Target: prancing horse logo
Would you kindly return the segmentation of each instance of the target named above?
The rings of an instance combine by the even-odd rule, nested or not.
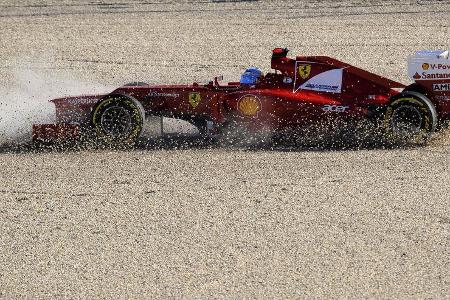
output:
[[[311,69],[311,65],[307,64],[301,64],[303,65],[298,65],[298,72],[299,76],[303,79],[307,79],[310,75]]]
[[[196,108],[200,102],[201,101],[201,97],[200,93],[196,92],[193,92],[189,93],[189,102],[193,108]]]

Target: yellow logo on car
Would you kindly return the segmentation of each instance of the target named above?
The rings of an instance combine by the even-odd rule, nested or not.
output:
[[[258,113],[261,109],[261,103],[259,99],[256,96],[252,95],[244,95],[238,102],[238,109],[243,115],[248,116],[254,116],[258,114]]]
[[[302,65],[298,65],[298,72],[299,76],[303,79],[307,79],[310,75],[311,69],[311,65],[307,64],[300,64]]]
[[[193,93],[189,93],[189,102],[193,108],[196,108],[200,102],[201,101],[201,97],[200,93],[196,92],[191,92]]]

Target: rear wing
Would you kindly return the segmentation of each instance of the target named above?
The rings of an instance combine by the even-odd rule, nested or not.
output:
[[[449,51],[437,50],[421,50],[423,51],[418,51],[412,56],[408,57],[408,75],[412,80],[417,81],[425,80],[442,81],[450,81],[450,62]]]

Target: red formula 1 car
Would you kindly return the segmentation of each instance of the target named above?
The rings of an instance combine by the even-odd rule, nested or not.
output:
[[[221,86],[217,79],[206,84],[172,85],[151,86],[144,83],[134,83],[123,86],[106,95],[68,97],[51,100],[56,106],[56,124],[33,125],[33,140],[53,140],[76,139],[87,134],[111,145],[131,145],[140,137],[146,116],[162,116],[186,120],[198,127],[201,133],[207,133],[209,129],[219,132],[231,124],[237,124],[251,130],[269,129],[274,133],[337,119],[347,121],[373,120],[381,123],[388,133],[397,137],[429,136],[439,123],[450,117],[450,62],[447,51],[421,51],[409,58],[409,75],[416,83],[407,86],[326,56],[298,56],[294,58],[287,57],[288,49],[276,48],[272,52],[271,66],[275,71],[264,75],[258,68],[249,68],[242,74],[240,82],[233,82]]]

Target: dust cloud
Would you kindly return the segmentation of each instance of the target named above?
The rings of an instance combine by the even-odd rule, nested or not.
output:
[[[6,85],[0,86],[0,131],[0,146],[24,143],[31,141],[31,133],[32,124],[54,122],[55,110],[53,104],[48,101],[58,97],[73,95],[103,93],[111,91],[112,87],[97,83],[84,81],[69,73],[54,72],[51,67],[41,68],[28,68],[21,66],[10,70],[8,75],[11,80],[6,81]]]

